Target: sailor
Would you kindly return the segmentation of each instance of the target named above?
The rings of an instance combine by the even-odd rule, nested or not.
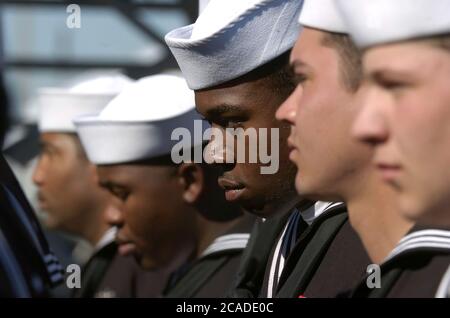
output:
[[[262,218],[254,230],[230,296],[243,297],[298,297],[300,281],[303,287],[313,278],[331,244],[348,218],[342,204],[309,201],[301,198],[295,192],[295,166],[289,160],[289,149],[286,141],[289,135],[289,125],[275,121],[275,111],[296,87],[289,72],[289,54],[300,32],[298,17],[303,1],[298,0],[280,1],[242,1],[236,2],[211,0],[195,23],[169,32],[165,39],[189,84],[195,92],[197,110],[217,128],[224,131],[230,128],[256,129],[259,135],[260,128],[273,129],[279,132],[279,150],[268,146],[278,155],[279,167],[275,173],[263,174],[260,169],[267,164],[235,161],[230,163],[222,160],[232,150],[225,148],[220,156],[216,156],[215,164],[225,168],[218,181],[225,190],[228,200],[239,203],[245,210]],[[295,271],[299,256],[307,248],[317,257],[310,263],[307,271]],[[355,258],[365,254],[353,232],[355,247]],[[325,297],[336,292],[329,290],[320,295]],[[246,158],[253,154],[248,150]],[[215,140],[210,145],[215,148]],[[354,281],[354,276],[347,284]]]
[[[114,242],[115,230],[105,222],[104,215],[110,196],[98,186],[95,173],[95,166],[88,161],[81,145],[72,121],[76,116],[98,112],[125,87],[133,81],[117,72],[85,79],[69,88],[45,88],[38,93],[41,109],[39,124],[41,151],[32,179],[38,187],[38,198],[41,209],[47,212],[46,224],[49,228],[60,230],[86,240],[94,247],[94,252],[82,270],[80,289],[74,289],[74,297],[110,297],[155,296],[162,288],[157,289],[157,276],[146,278],[147,274],[139,269],[132,258],[124,259],[117,254],[117,247]],[[140,280],[155,281],[155,290],[137,296],[132,283],[138,276]],[[121,276],[107,274],[119,265]],[[114,279],[121,280],[121,284],[115,283],[113,287],[110,276],[118,276]]]
[[[450,172],[448,168],[450,157],[449,101],[450,65],[450,2],[445,0],[427,1],[423,0],[375,1],[346,0],[337,2],[345,22],[356,44],[364,50],[363,64],[366,87],[359,106],[363,109],[354,123],[353,132],[358,139],[375,150],[373,161],[382,180],[394,189],[397,196],[398,213],[416,222],[416,226],[402,238],[381,265],[381,289],[369,289],[362,283],[353,295],[357,297],[448,297],[448,270],[450,262]]]
[[[0,271],[3,276],[0,294],[5,297],[48,297],[50,289],[63,282],[63,270],[58,260],[51,251],[34,212],[28,202],[14,175],[4,157],[0,155],[0,200],[2,213],[0,219],[0,259]],[[2,113],[1,138],[1,145],[3,142],[3,137],[8,126],[7,115],[7,103],[6,92],[1,81],[0,86],[0,100]]]
[[[200,118],[194,107],[194,96],[183,78],[172,75],[156,75],[141,79],[126,89],[114,99],[97,115],[81,117],[75,121],[83,145],[91,162],[97,165],[99,184],[115,197],[108,208],[107,217],[110,224],[118,228],[117,239],[121,255],[134,255],[142,268],[153,271],[161,269],[172,273],[164,292],[165,297],[222,297],[229,288],[241,254],[247,243],[252,222],[244,228],[240,227],[242,213],[237,207],[226,203],[223,191],[217,184],[217,169],[204,163],[195,163],[190,156],[179,162],[171,149],[179,149],[183,156],[188,153],[194,154],[203,147],[202,133],[210,126]],[[179,130],[195,136],[195,127],[200,124],[200,138],[177,141],[173,137]]]
[[[305,290],[305,296],[323,293],[325,288],[336,288],[343,283],[342,277],[353,277],[353,282],[345,286],[340,286],[342,292],[352,289],[364,275],[369,263],[380,263],[389,253],[412,226],[412,222],[396,213],[395,192],[380,180],[371,162],[372,149],[354,140],[351,135],[351,125],[359,110],[359,98],[362,82],[362,69],[360,52],[352,42],[338,11],[335,0],[305,0],[299,19],[303,29],[291,53],[291,67],[297,79],[297,88],[278,110],[277,118],[285,121],[292,125],[290,140],[292,144],[291,158],[297,166],[296,186],[298,193],[306,197],[315,197],[324,200],[334,200],[346,202],[351,224],[356,229],[370,256],[372,261],[355,258],[355,252],[361,246],[355,243],[359,240],[348,221],[344,224],[340,234],[335,240],[335,246],[342,235],[347,235],[348,242],[354,242],[351,246],[343,239],[344,244],[335,249],[335,255],[330,257],[334,262],[325,263]],[[304,250],[301,258],[309,257]],[[327,252],[332,253],[333,247]]]

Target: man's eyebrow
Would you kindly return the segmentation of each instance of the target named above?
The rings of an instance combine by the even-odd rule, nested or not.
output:
[[[207,116],[210,117],[219,117],[225,115],[226,113],[237,112],[242,112],[243,110],[241,106],[234,105],[230,104],[221,104],[219,105],[218,105],[213,108],[207,110]]]
[[[107,181],[100,180],[98,183],[100,187],[108,189],[113,189],[111,188],[119,187],[119,185],[114,182],[113,182],[109,180],[105,180]]]
[[[308,65],[306,63],[299,59],[296,59],[290,63],[289,67],[291,72],[294,73],[295,73],[295,69],[301,67],[308,67]]]
[[[119,189],[123,190],[127,188],[126,186],[120,183],[120,181],[110,180],[99,180],[98,183],[100,187],[108,189]]]
[[[109,188],[111,186],[111,182],[107,181],[99,180],[98,183],[99,186],[103,188]]]
[[[40,140],[39,143],[39,147],[42,149],[56,149],[56,147],[50,143],[46,141]]]
[[[396,80],[410,79],[412,74],[399,70],[378,69],[371,72],[370,73],[369,71],[367,76],[370,81],[382,81],[387,79],[390,80]]]

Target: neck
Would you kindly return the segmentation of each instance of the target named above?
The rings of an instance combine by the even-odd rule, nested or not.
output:
[[[312,201],[301,199],[295,192],[283,198],[278,200],[277,202],[272,204],[268,210],[264,215],[257,215],[265,218],[270,218],[274,216],[282,215],[288,213],[295,208],[301,209],[310,205]]]
[[[348,209],[351,224],[360,237],[372,261],[378,264],[384,260],[396,245],[401,238],[411,229],[413,223],[401,216],[396,206],[396,200],[394,191],[387,185],[383,183],[371,167],[370,171],[361,178],[361,182],[356,182],[353,187],[356,191],[348,195],[345,199]]]
[[[88,241],[91,245],[95,247],[110,227],[104,220],[104,209],[102,208],[97,211],[90,211],[93,212],[89,214],[89,219],[84,221],[84,228],[82,232],[82,237]]]
[[[418,225],[429,228],[443,229],[447,230],[450,229],[450,206],[448,202],[444,202],[444,203],[432,209],[429,209],[429,211],[433,211],[435,213],[426,213],[417,221]]]

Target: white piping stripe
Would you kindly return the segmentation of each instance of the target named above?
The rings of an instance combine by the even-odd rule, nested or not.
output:
[[[58,278],[63,277],[62,273],[58,272],[53,274],[52,273],[51,278],[54,279],[55,277]]]
[[[419,237],[413,238],[404,243],[397,245],[394,249],[394,251],[399,248],[401,248],[405,246],[419,242],[435,242],[444,243],[446,242],[450,244],[450,236],[449,238],[445,238],[433,236],[427,236],[425,237]]]
[[[398,244],[399,245],[405,242],[410,240],[410,239],[422,236],[433,236],[446,237],[450,238],[450,231],[429,229],[431,230],[425,230],[414,232],[410,234],[407,235],[400,240]]]
[[[55,272],[63,270],[62,269],[62,267],[58,264],[51,264],[47,266],[49,271],[51,272]]]
[[[213,254],[218,252],[234,250],[241,250],[245,249],[246,245],[244,244],[233,244],[235,245],[224,246],[220,248],[210,249],[204,252],[201,256],[201,257],[205,257]]]
[[[384,263],[393,258],[409,250],[418,248],[422,248],[426,247],[431,248],[446,249],[450,250],[450,243],[446,242],[433,242],[427,241],[425,242],[411,243],[411,244],[400,247],[402,248],[397,248],[391,252],[391,254],[385,259]]]
[[[435,297],[436,298],[449,298],[450,296],[450,266],[449,266],[440,284],[436,294]]]
[[[405,248],[412,244],[415,244],[421,242],[445,243],[446,243],[450,244],[450,238],[445,238],[433,236],[421,236],[423,237],[418,237],[412,238],[405,242],[396,246],[391,252],[390,254],[395,254],[396,252],[397,251]]]
[[[274,274],[278,256],[280,252],[281,244],[286,231],[289,224],[289,222],[287,222],[284,229],[282,234],[279,239],[277,243],[276,248],[273,255],[271,267],[269,275],[268,287],[267,294],[267,298],[271,298],[273,297],[272,293],[274,282]]]
[[[206,248],[207,249],[222,245],[223,245],[235,242],[248,242],[249,238],[250,237],[245,237],[247,238],[241,238],[229,239],[221,241],[215,241]]]
[[[231,234],[222,236],[215,239],[213,244],[216,242],[220,242],[229,240],[240,239],[248,239],[250,236],[249,232],[244,234]]]
[[[346,205],[342,202],[334,202],[336,203],[332,203],[325,208],[325,212],[326,211],[332,208],[339,206],[343,206]]]
[[[408,234],[400,240],[397,245],[386,258],[384,261],[385,262],[389,260],[403,252],[412,248],[417,248],[418,244],[422,247],[426,247],[429,243],[431,248],[437,246],[434,244],[445,244],[447,241],[450,245],[450,231],[446,230],[429,229],[425,229]],[[446,248],[439,245],[438,249],[439,248]]]
[[[218,244],[212,245],[209,247],[203,252],[201,256],[206,256],[219,251],[222,251],[234,249],[243,249],[247,246],[248,240],[236,240],[236,241]]]
[[[281,253],[280,257],[280,261],[278,269],[277,281],[278,283],[281,277],[282,272],[284,268],[285,260],[285,256],[284,258],[283,253]]]
[[[55,255],[51,254],[46,254],[45,256],[44,254],[44,259],[46,262],[57,261],[58,261],[58,259]]]
[[[227,246],[231,244],[238,244],[242,245],[243,244],[247,244],[248,240],[244,239],[245,240],[239,239],[235,239],[237,240],[229,240],[224,242],[214,243],[209,246],[206,250],[213,248],[215,248],[223,246]]]

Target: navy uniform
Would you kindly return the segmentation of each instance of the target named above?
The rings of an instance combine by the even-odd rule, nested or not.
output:
[[[330,204],[320,207],[313,205],[288,211],[278,211],[274,219],[257,224],[248,248],[244,253],[242,266],[238,274],[236,284],[229,295],[239,297],[296,297],[304,295],[318,296],[316,291],[323,282],[312,279],[315,271],[327,273],[327,279],[337,274],[332,271],[334,265],[324,261],[343,253],[338,249],[350,242],[354,251],[347,251],[346,257],[352,255],[340,268],[345,271],[349,262],[357,269],[337,283],[335,290],[330,286],[322,296],[334,296],[339,288],[348,288],[357,282],[364,273],[368,259],[358,238],[349,226],[345,210],[335,210]],[[207,6],[194,24],[175,29],[165,36],[165,40],[178,63],[191,89],[198,90],[207,89],[236,79],[270,62],[293,48],[301,29],[297,20],[303,4],[301,0],[240,2],[232,3],[212,0]],[[311,258],[301,256],[306,252]],[[315,212],[317,212],[317,222],[315,222]],[[301,273],[300,266],[306,271]],[[307,214],[314,214],[310,219]],[[327,208],[333,209],[326,213]]]
[[[0,228],[5,241],[9,243],[11,250],[15,255],[19,264],[24,272],[24,276],[30,288],[30,296],[35,297],[41,297],[48,296],[49,290],[62,282],[64,278],[62,266],[52,252],[51,252],[45,237],[34,213],[19,185],[3,156],[0,156],[0,170],[1,174],[0,191],[0,202],[2,202],[2,215],[0,219]]]
[[[30,289],[29,282],[22,268],[9,243],[6,239],[1,230],[0,231],[0,281],[2,282],[0,285],[0,298],[21,298],[30,297],[33,295]],[[43,296],[46,290],[42,290]]]
[[[242,259],[234,281],[233,285],[228,294],[229,297],[242,298],[256,298],[260,293],[262,286],[267,265],[269,261],[271,252],[271,248],[283,229],[291,213],[279,213],[269,219],[258,218],[252,230],[249,241],[246,248],[243,252]]]
[[[438,296],[440,285],[444,286],[446,273],[450,265],[450,230],[430,229],[415,227],[411,232],[404,237],[381,265],[381,288],[369,288],[366,279],[361,282],[352,294],[352,297],[375,298],[430,298]],[[443,293],[441,297],[447,297]]]
[[[450,264],[450,232],[448,228],[439,228],[439,223],[433,227],[425,227],[417,225],[404,237],[400,241],[381,266],[381,288],[368,288],[366,281],[362,281],[353,293],[353,297],[448,297],[449,276],[448,271]],[[338,2],[341,14],[356,45],[362,49],[369,49],[394,43],[407,43],[414,40],[442,35],[448,35],[450,31],[450,2],[446,0],[427,1],[419,0],[407,0],[391,1],[387,0],[369,1],[347,0]]]
[[[246,215],[238,224],[225,234],[216,238],[212,244],[208,246],[199,258],[191,263],[184,266],[172,274],[164,293],[164,297],[177,298],[217,298],[224,297],[231,287],[242,257],[242,253],[247,245],[250,236],[250,232],[255,222],[255,216]]]
[[[50,289],[62,281],[62,269],[58,261],[51,252],[46,239],[29,204],[8,164],[2,155],[0,155],[0,258],[0,297],[47,297]],[[2,78],[0,76],[0,146],[3,146],[4,135],[9,125],[7,113],[7,97]]]
[[[114,240],[115,238],[115,230],[111,229],[102,237],[93,254],[82,269],[81,282],[81,288],[74,291],[73,297],[78,298],[145,298],[160,297],[168,276],[164,270],[154,271],[145,271],[139,267],[133,256],[121,256],[118,252],[118,247]]]
[[[209,126],[207,122],[203,121],[195,109],[194,93],[188,88],[184,79],[177,76],[160,74],[143,78],[132,85],[113,100],[97,115],[82,117],[75,121],[82,144],[91,162],[97,165],[124,164],[131,164],[164,156],[169,157],[172,151],[179,143],[171,137],[173,131],[180,128],[189,132],[197,131],[197,124],[201,123],[199,138],[194,138],[193,143],[183,141],[183,149],[202,150],[204,142],[201,137]],[[238,261],[240,253],[247,242],[249,230],[237,229],[218,239],[205,251],[200,259],[187,265],[181,270],[174,274],[169,284],[171,292],[187,292],[197,294],[201,290],[208,291],[208,288],[217,288],[221,281],[231,281],[231,272],[235,272],[235,267]],[[211,221],[213,212],[198,210],[206,222]],[[229,210],[230,215],[226,215],[226,221],[222,215],[220,222],[230,222],[230,216],[238,216],[235,212]],[[214,292],[225,294],[225,288],[221,289]],[[148,100],[152,100],[154,107],[148,107]],[[166,94],[175,90],[176,94]],[[169,293],[169,287],[165,290]],[[176,161],[172,156],[171,160]]]
[[[278,216],[260,223],[255,234],[255,240],[249,243],[249,250],[240,270],[235,288],[230,293],[230,297],[275,297],[288,298],[311,297],[335,297],[355,286],[365,274],[365,270],[370,262],[369,258],[356,234],[349,224],[346,208],[343,204],[327,204],[320,202],[300,211],[300,209],[287,215]],[[314,215],[312,221],[308,216]]]

